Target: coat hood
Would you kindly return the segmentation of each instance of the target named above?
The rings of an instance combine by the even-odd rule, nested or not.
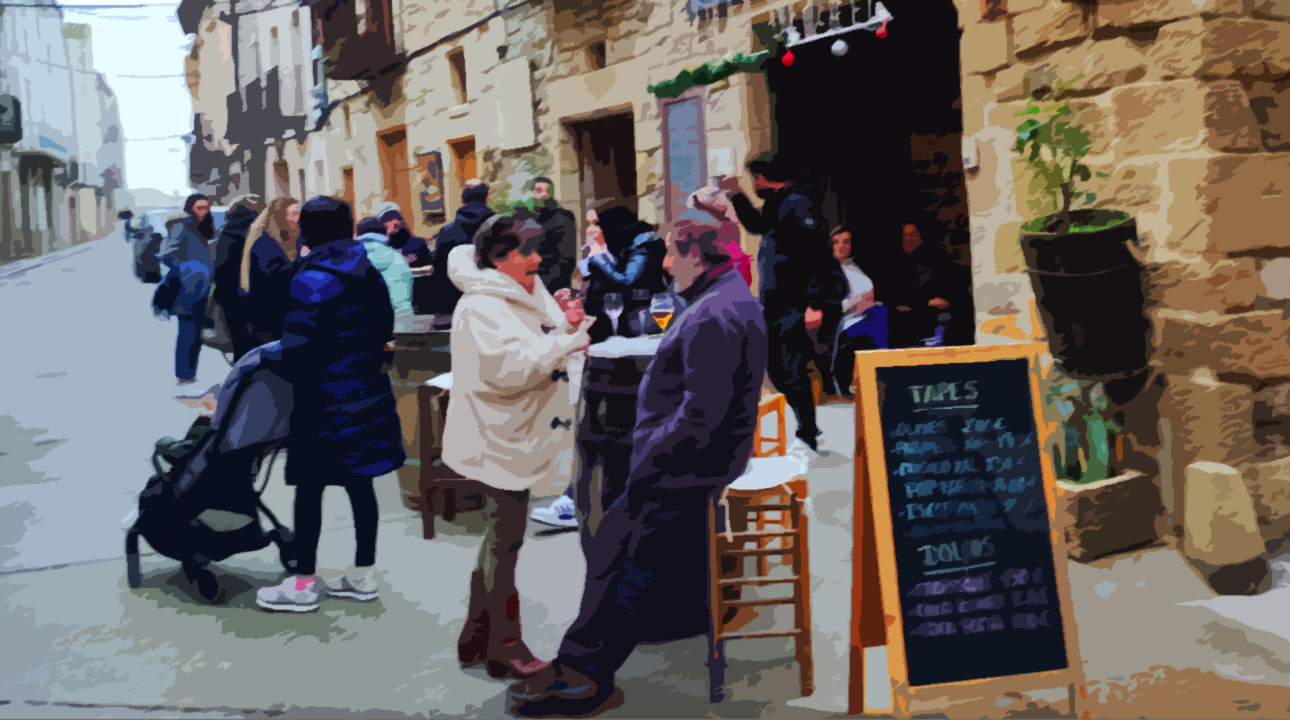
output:
[[[361,243],[353,239],[346,239],[333,241],[312,250],[299,270],[317,269],[339,274],[360,277],[372,266]]]
[[[374,242],[383,245],[389,245],[389,237],[382,233],[372,232],[359,235],[356,239],[361,242]]]
[[[466,296],[477,294],[498,297],[540,312],[545,308],[540,296],[541,292],[541,283],[539,279],[534,293],[529,293],[512,278],[495,269],[489,268],[482,269],[477,266],[475,248],[473,244],[456,247],[449,253],[447,263],[449,280]]]

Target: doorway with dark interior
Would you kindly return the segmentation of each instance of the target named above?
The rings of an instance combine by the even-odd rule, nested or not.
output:
[[[882,0],[893,16],[886,38],[864,28],[796,44],[791,66],[775,58],[767,63],[766,78],[772,97],[772,130],[776,151],[806,166],[823,190],[825,216],[829,226],[846,226],[853,236],[853,257],[874,283],[878,301],[901,296],[916,279],[895,269],[904,267],[902,243],[903,226],[916,224],[925,244],[942,247],[946,263],[935,279],[952,306],[945,344],[972,344],[975,325],[971,294],[968,211],[961,153],[962,122],[959,50],[961,32],[952,0]],[[847,48],[839,55],[834,45],[841,39]]]
[[[636,163],[634,134],[635,126],[632,113],[624,112],[589,119],[566,122],[566,129],[572,139],[578,157],[580,208],[578,223],[585,233],[585,211],[601,200],[617,201],[636,213],[638,209]]]

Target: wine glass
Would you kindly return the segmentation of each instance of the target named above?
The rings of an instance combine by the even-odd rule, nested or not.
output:
[[[651,297],[650,308],[653,319],[661,331],[666,331],[674,312],[674,303],[672,297],[666,294],[658,294]]]
[[[622,295],[618,293],[609,293],[604,296],[603,305],[604,312],[611,319],[612,334],[618,335],[618,321],[624,310],[624,304]]]

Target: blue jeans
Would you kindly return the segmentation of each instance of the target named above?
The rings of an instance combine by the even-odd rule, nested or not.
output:
[[[175,377],[181,380],[194,379],[196,375],[201,344],[201,338],[202,320],[200,316],[184,316],[177,316],[178,328],[175,355]]]

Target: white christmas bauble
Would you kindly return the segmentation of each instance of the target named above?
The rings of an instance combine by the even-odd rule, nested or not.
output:
[[[831,49],[832,54],[837,57],[844,56],[849,51],[849,47],[845,40],[839,39],[832,44]]]

